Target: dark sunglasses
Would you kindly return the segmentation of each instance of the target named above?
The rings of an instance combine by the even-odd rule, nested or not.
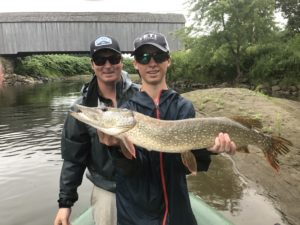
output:
[[[109,56],[106,56],[108,57],[102,56],[98,56],[93,58],[94,63],[98,66],[102,66],[106,63],[107,59],[111,65],[115,65],[120,63],[121,59],[121,55],[113,55]]]
[[[145,65],[149,63],[152,57],[157,64],[161,63],[169,59],[169,54],[164,52],[160,52],[162,53],[142,53],[135,55],[135,58],[138,63]]]

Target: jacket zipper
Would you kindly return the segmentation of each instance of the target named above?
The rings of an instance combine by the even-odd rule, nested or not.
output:
[[[164,166],[163,158],[163,154],[164,153],[160,152],[160,172],[162,185],[164,198],[165,206],[165,211],[162,223],[162,225],[166,225],[167,218],[168,212],[168,198],[167,194],[165,178],[164,173],[164,169],[163,164]],[[161,93],[160,92],[159,98],[154,101],[155,106],[156,110],[156,118],[159,119],[160,119],[160,112],[159,107],[160,97]]]

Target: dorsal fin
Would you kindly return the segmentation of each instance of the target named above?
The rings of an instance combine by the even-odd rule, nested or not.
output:
[[[254,128],[261,129],[263,126],[260,120],[256,118],[252,118],[248,116],[234,116],[230,117],[227,118],[231,118],[229,119],[233,120],[245,126],[250,129]]]

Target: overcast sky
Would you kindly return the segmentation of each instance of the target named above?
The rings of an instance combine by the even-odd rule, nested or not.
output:
[[[70,12],[86,11],[113,12],[143,12],[166,13],[181,13],[185,14],[187,8],[183,5],[186,0],[0,0],[0,12],[47,12],[52,11],[63,12],[61,11]]]

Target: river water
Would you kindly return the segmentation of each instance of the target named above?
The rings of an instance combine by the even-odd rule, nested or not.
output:
[[[72,102],[78,97],[82,82],[61,82],[29,87],[11,87],[0,90],[0,225],[52,225],[57,209],[58,183],[62,162],[60,154],[60,137],[64,119]],[[284,225],[280,215],[275,209],[270,201],[248,187],[248,182],[235,170],[231,160],[220,155],[215,157],[208,173],[200,173],[196,176],[188,176],[189,190],[202,197],[210,205],[217,209],[229,219],[238,225],[272,225],[276,223]],[[72,209],[72,218],[76,217],[88,207],[92,184],[85,178],[79,189],[79,200]]]

